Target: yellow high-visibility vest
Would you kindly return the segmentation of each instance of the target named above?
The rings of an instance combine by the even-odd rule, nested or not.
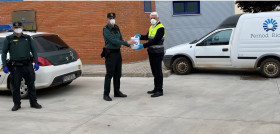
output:
[[[160,28],[164,28],[164,27],[161,23],[157,25],[155,25],[157,26],[153,28],[152,24],[149,29],[148,39],[149,37],[149,39],[153,39],[154,38],[156,34],[158,29]],[[164,35],[162,39],[164,39],[165,35],[165,31],[164,30]]]

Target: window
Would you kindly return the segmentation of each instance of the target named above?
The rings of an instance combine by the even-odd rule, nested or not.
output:
[[[69,48],[67,44],[60,38],[56,35],[51,35],[49,36],[39,36],[34,38],[35,46],[38,52],[46,52],[57,51],[62,49],[66,49]]]
[[[144,12],[152,12],[152,2],[150,1],[144,1]]]
[[[204,41],[206,46],[213,45],[229,45],[229,41],[231,36],[232,30],[230,29],[228,30],[226,30],[220,31],[212,35],[205,39],[205,41]]]
[[[200,1],[173,1],[173,15],[189,14],[200,14]]]

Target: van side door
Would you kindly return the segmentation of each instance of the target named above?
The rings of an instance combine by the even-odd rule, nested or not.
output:
[[[220,67],[231,66],[230,49],[230,41],[233,29],[222,29],[224,30],[219,30],[214,32],[203,40],[200,43],[196,44],[195,51],[195,62],[197,67],[204,67],[211,68]]]

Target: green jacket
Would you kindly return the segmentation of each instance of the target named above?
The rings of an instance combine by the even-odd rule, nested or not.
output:
[[[120,49],[121,45],[124,45],[129,47],[130,45],[126,42],[128,41],[124,41],[122,37],[121,33],[118,26],[116,25],[115,24],[113,28],[111,25],[107,24],[103,29],[103,33],[105,44],[105,48],[112,49]]]
[[[15,34],[13,34],[11,35],[6,37],[6,38],[4,41],[2,51],[2,62],[3,66],[6,66],[6,60],[8,51],[10,54],[10,60],[19,61],[26,60],[30,59],[30,52],[31,52],[33,57],[34,57],[35,62],[38,63],[38,58],[36,50],[33,41],[29,35],[23,34],[19,37],[15,36]]]

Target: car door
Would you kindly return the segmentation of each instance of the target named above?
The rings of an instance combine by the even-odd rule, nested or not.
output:
[[[202,41],[196,45],[195,52],[195,62],[197,67],[206,67],[213,68],[218,67],[231,66],[230,49],[230,40],[232,33],[233,29],[222,29],[224,30],[219,30],[214,32]]]
[[[7,79],[7,74],[4,73],[2,68],[1,66],[0,73],[0,83],[1,85],[3,81],[6,77]],[[1,59],[2,54],[2,50],[3,44],[5,38],[4,37],[0,37],[0,51],[1,55],[0,53],[1,56],[0,57]],[[2,66],[2,60],[0,59],[0,63]],[[7,56],[8,57],[9,57],[8,53]]]

